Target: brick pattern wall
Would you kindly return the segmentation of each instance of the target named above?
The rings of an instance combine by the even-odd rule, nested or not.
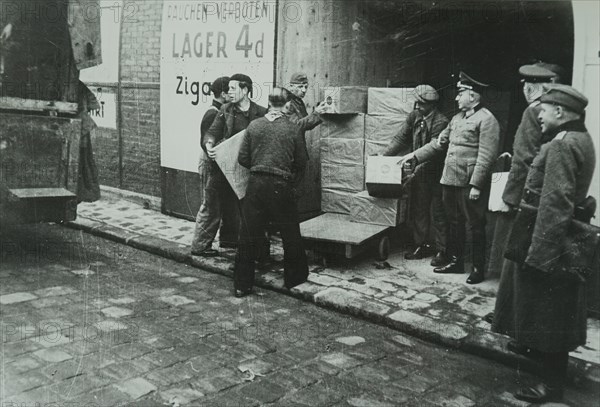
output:
[[[123,178],[120,187],[123,189],[160,197],[160,93],[158,85],[160,77],[160,38],[163,0],[151,0],[149,1],[125,1],[121,32],[122,45],[120,58],[121,68],[121,81],[124,82],[121,110],[122,115],[123,159]]]
[[[151,88],[124,88],[122,105],[123,125],[123,180],[122,189],[128,190],[155,196],[160,196],[160,102],[160,92],[158,87]]]

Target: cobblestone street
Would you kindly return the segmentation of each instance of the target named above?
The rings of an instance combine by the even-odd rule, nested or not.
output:
[[[527,383],[533,377],[502,365],[414,339],[394,330],[333,312],[274,292],[257,289],[256,294],[240,300],[232,297],[230,279],[79,232],[55,226],[42,225],[2,231],[0,314],[2,327],[1,384],[2,406],[63,406],[157,405],[233,406],[524,406],[510,395],[520,380]],[[590,384],[576,383],[567,388],[566,400],[570,406],[597,406],[598,392]]]

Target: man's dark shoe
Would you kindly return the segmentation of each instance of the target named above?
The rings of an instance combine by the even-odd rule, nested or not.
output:
[[[515,341],[510,341],[507,345],[507,350],[513,353],[521,355],[535,360],[539,359],[539,352]]]
[[[410,260],[422,259],[431,255],[431,246],[427,244],[426,244],[418,246],[412,253],[408,253],[404,255],[405,259]]]
[[[454,256],[449,263],[447,265],[439,267],[434,268],[433,272],[439,274],[460,274],[464,273],[464,265],[462,262],[458,262],[458,261]]]
[[[484,279],[484,273],[482,269],[474,267],[472,272],[470,274],[466,281],[468,285],[469,284],[473,284],[472,285],[481,283]]]
[[[482,319],[486,322],[490,324],[493,324],[494,316],[494,312],[489,312],[491,313],[486,314]]]
[[[441,251],[436,254],[432,260],[431,259],[430,265],[434,267],[440,267],[446,265],[450,262],[450,260],[443,251]]]
[[[221,241],[223,242],[219,242],[219,247],[222,248],[230,248],[234,249],[238,247],[238,244],[235,242]]]
[[[218,251],[211,248],[206,249],[201,251],[193,251],[190,253],[194,256],[207,257],[213,257],[218,256],[219,252]]]
[[[528,387],[522,388],[517,392],[514,395],[516,399],[523,401],[536,404],[540,404],[550,402],[558,402],[562,401],[563,397],[563,389],[558,387],[554,388],[550,387],[543,383],[541,383],[534,387]]]
[[[241,298],[249,295],[252,293],[252,289],[250,288],[248,289],[235,289],[234,292],[234,296],[237,298]]]

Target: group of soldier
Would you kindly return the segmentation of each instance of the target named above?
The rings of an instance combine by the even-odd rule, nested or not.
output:
[[[552,272],[575,208],[587,195],[595,165],[594,145],[584,123],[587,98],[570,86],[562,84],[564,71],[556,65],[539,62],[519,68],[523,84],[523,93],[528,104],[514,138],[514,152],[509,177],[502,196],[503,202],[499,222],[506,233],[495,236],[493,246],[504,252],[521,202],[535,206],[538,210],[531,245],[523,262],[503,261],[495,312],[485,317],[494,331],[511,336],[510,350],[535,359],[542,366],[543,380],[538,386],[521,388],[514,396],[531,403],[561,400],[565,383],[568,353],[586,342],[584,286],[582,282]],[[284,284],[289,289],[307,280],[308,268],[299,227],[294,186],[302,176],[308,157],[304,132],[319,125],[323,106],[319,105],[309,115],[302,100],[308,85],[306,74],[296,73],[286,88],[274,88],[270,95],[268,110],[251,101],[252,79],[241,73],[215,80],[211,89],[216,99],[201,123],[201,144],[206,157],[201,161],[202,171],[208,173],[203,203],[198,213],[191,254],[207,257],[219,254],[211,246],[220,225],[220,247],[238,247],[234,269],[234,295],[240,297],[251,294],[256,266],[269,259],[268,222],[281,231],[284,251]],[[435,273],[465,273],[465,262],[473,265],[466,283],[477,284],[484,280],[486,263],[486,215],[493,168],[500,151],[500,125],[492,112],[484,106],[488,85],[461,72],[457,87],[456,103],[459,111],[450,121],[438,110],[439,94],[431,85],[420,85],[415,88],[415,106],[390,143],[380,154],[393,156],[407,150],[412,151],[400,157],[399,164],[414,169],[410,183],[410,225],[416,247],[404,255],[407,260],[420,259],[434,255],[431,264]],[[245,198],[240,202],[215,161],[217,144],[245,129],[238,162],[251,171]],[[466,234],[470,236],[471,250],[465,250]]]

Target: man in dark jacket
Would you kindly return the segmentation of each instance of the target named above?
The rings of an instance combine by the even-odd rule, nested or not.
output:
[[[214,97],[212,104],[205,113],[201,121],[200,130],[200,145],[202,150],[199,165],[199,174],[203,182],[205,178],[209,178],[212,173],[219,171],[217,164],[207,156],[205,144],[205,136],[212,124],[223,104],[231,101],[228,94],[229,86],[229,77],[218,77],[211,85],[211,91]],[[204,256],[210,256],[218,254],[218,252],[207,246],[205,241],[201,239],[203,229],[206,217],[209,210],[207,206],[203,204],[199,210],[196,219],[196,224],[193,238],[191,248],[192,253]],[[202,182],[202,185],[206,184]]]
[[[504,204],[504,212],[498,214],[492,247],[494,251],[492,258],[499,257],[498,262],[490,259],[489,268],[501,268],[495,272],[488,270],[491,274],[501,274],[500,285],[511,284],[513,279],[512,275],[515,267],[514,263],[504,258],[504,253],[506,246],[523,192],[528,171],[534,158],[538,153],[542,144],[549,141],[547,136],[543,136],[538,118],[541,108],[541,104],[539,100],[542,95],[544,85],[553,82],[559,82],[563,69],[556,65],[540,62],[535,64],[521,66],[519,70],[523,83],[523,91],[525,98],[529,105],[523,113],[521,122],[516,132],[513,145],[513,155],[508,179],[502,197]],[[507,332],[513,329],[511,317],[512,297],[512,290],[498,290],[509,297],[498,297],[493,319],[494,329],[498,332]],[[516,350],[518,344],[512,343],[509,349]],[[488,319],[493,317],[487,315]]]
[[[325,109],[322,105],[318,105],[312,113],[308,114],[303,98],[305,97],[308,87],[308,79],[306,73],[298,72],[292,75],[287,89],[290,100],[286,105],[286,113],[289,120],[299,125],[303,132],[313,129],[323,122],[319,115],[325,111]]]
[[[481,97],[484,89],[490,86],[476,80],[461,72],[456,101],[461,112],[455,115],[439,137],[413,153],[403,157],[403,161],[413,160],[419,163],[428,161],[447,150],[442,177],[443,198],[448,224],[447,244],[450,261],[447,265],[435,268],[434,273],[464,273],[465,226],[470,229],[472,238],[472,261],[473,269],[467,280],[468,285],[480,283],[484,278],[485,254],[485,213],[487,209],[486,193],[489,187],[492,166],[498,155],[500,132],[499,123],[490,111],[481,105]]]
[[[446,252],[446,223],[444,210],[442,202],[442,189],[439,182],[442,174],[444,156],[442,155],[419,165],[414,169],[414,176],[411,181],[409,216],[414,242],[416,246],[414,251],[405,255],[405,259],[422,259],[432,254],[429,239],[430,235],[434,235],[436,254],[431,262],[432,266],[442,266],[447,264]],[[393,156],[407,149],[415,151],[427,144],[438,136],[447,126],[449,120],[436,108],[439,97],[438,92],[432,87],[428,85],[419,85],[413,90],[416,99],[415,108],[410,114],[390,143],[381,154],[385,156]]]
[[[543,145],[532,163],[526,179],[522,202],[538,209],[533,229],[532,240],[523,264],[517,265],[511,284],[504,284],[499,288],[513,291],[514,296],[512,312],[513,328],[508,334],[521,344],[535,351],[542,366],[542,383],[535,387],[524,388],[515,394],[516,398],[533,403],[557,402],[562,399],[565,383],[569,352],[586,343],[586,314],[585,285],[566,270],[567,265],[562,264],[566,238],[571,221],[574,215],[574,208],[585,200],[593,177],[596,157],[593,140],[584,125],[585,109],[588,102],[586,97],[569,85],[549,84],[541,98],[540,120],[542,133],[552,140]]]
[[[301,177],[308,159],[302,134],[298,126],[287,118],[283,110],[288,98],[287,90],[275,87],[269,97],[270,111],[262,118],[256,120],[248,126],[240,151],[238,161],[251,172],[246,195],[243,201],[240,238],[234,272],[234,288],[236,298],[250,294],[254,283],[255,262],[263,244],[266,225],[270,221],[280,230],[284,248],[284,283],[287,288],[291,288],[307,280],[308,267],[300,233],[296,202],[293,192],[294,183]]]
[[[222,220],[219,239],[220,247],[236,247],[239,235],[239,200],[219,167],[215,166],[208,178],[203,201],[198,229],[197,245],[192,254],[203,256],[213,256],[219,253],[211,247]],[[210,160],[216,159],[216,152],[215,147],[221,142],[247,128],[250,122],[266,114],[266,109],[251,101],[249,97],[252,91],[252,79],[245,74],[235,74],[230,78],[228,91],[231,101],[223,105],[205,136],[203,146]]]

